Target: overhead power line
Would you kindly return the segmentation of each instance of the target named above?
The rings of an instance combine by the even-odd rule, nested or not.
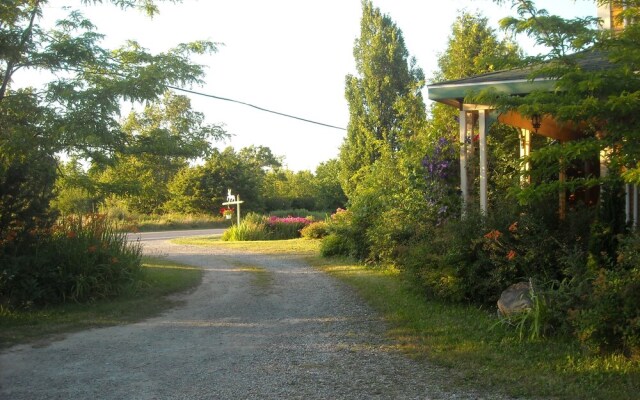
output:
[[[345,128],[332,125],[299,117],[292,115],[271,110],[248,103],[228,98],[213,95],[195,91],[177,87],[171,86],[167,86],[171,89],[196,95],[239,104],[247,106],[261,111],[270,113],[281,116],[298,120],[305,122],[327,127],[340,130],[346,131]]]

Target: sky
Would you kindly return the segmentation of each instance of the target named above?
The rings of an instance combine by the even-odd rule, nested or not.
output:
[[[160,4],[160,14],[151,19],[139,12],[122,10],[110,5],[91,6],[83,11],[106,37],[102,45],[111,48],[119,47],[127,40],[134,40],[154,53],[164,51],[180,43],[205,39],[220,43],[217,53],[193,59],[206,67],[205,84],[187,89],[252,104],[259,107],[343,128],[347,127],[349,115],[344,93],[345,75],[356,74],[352,46],[359,35],[361,0],[183,0],[182,4]],[[308,170],[313,172],[320,163],[337,157],[347,131],[318,125],[276,115],[238,104],[190,94],[193,109],[204,114],[208,123],[223,125],[232,138],[224,143],[216,143],[217,147],[233,146],[236,150],[251,145],[269,147],[275,155],[284,157],[284,165],[293,171]],[[489,0],[373,0],[373,4],[390,17],[402,31],[408,51],[429,78],[437,68],[437,56],[445,50],[452,25],[460,11],[478,12],[489,18],[490,25],[497,29],[499,19],[515,13],[508,4],[500,6]],[[596,5],[594,0],[537,0],[536,5],[554,14],[565,16],[596,16]],[[77,5],[78,1],[51,0],[44,10],[44,18],[51,20],[61,15],[63,5]],[[521,45],[531,54],[540,53],[530,42],[522,41]]]

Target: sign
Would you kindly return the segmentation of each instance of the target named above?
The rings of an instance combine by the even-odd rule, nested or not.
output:
[[[226,206],[231,205],[236,205],[237,207],[237,223],[239,226],[241,217],[240,212],[240,204],[244,202],[240,200],[240,196],[239,194],[233,195],[230,188],[229,190],[228,188],[227,201],[222,203],[222,205]]]

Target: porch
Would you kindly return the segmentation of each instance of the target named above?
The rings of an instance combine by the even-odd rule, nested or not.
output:
[[[584,128],[571,122],[561,123],[549,115],[524,115],[516,111],[500,112],[488,104],[477,104],[467,101],[470,94],[476,94],[488,89],[503,95],[516,96],[523,96],[536,91],[556,91],[555,80],[541,75],[536,76],[534,67],[516,69],[494,72],[463,79],[435,83],[428,86],[428,99],[458,108],[459,136],[460,190],[464,207],[470,204],[470,179],[469,175],[471,155],[475,152],[473,139],[477,139],[479,158],[479,190],[478,194],[480,210],[485,214],[489,212],[488,185],[489,172],[488,170],[487,135],[493,123],[499,122],[516,128],[519,134],[521,165],[521,185],[528,184],[528,172],[531,167],[528,158],[532,151],[531,144],[532,135],[540,135],[561,143],[584,139]],[[600,70],[609,67],[609,62],[602,54],[595,52],[585,52],[576,55],[576,62],[580,68],[588,71]],[[638,186],[625,185],[626,221],[636,228],[639,219],[638,198]],[[603,177],[607,175],[608,165],[607,151],[603,150],[600,154],[595,171],[588,171],[596,176]],[[562,220],[566,214],[569,198],[567,190],[561,190],[558,194],[558,215]],[[566,171],[560,170],[558,180],[563,183],[566,178]],[[596,200],[598,191],[596,187]]]

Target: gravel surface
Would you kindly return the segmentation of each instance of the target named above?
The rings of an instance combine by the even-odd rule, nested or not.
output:
[[[343,284],[291,257],[236,253],[228,250],[171,244],[165,241],[145,242],[145,252],[202,267],[205,271],[202,284],[194,292],[180,296],[185,303],[157,317],[135,324],[96,329],[72,334],[44,346],[22,345],[5,350],[0,355],[0,399],[24,399],[458,399],[503,398],[498,396],[445,390],[448,373],[425,362],[412,360],[397,352],[385,333],[385,323]]]

